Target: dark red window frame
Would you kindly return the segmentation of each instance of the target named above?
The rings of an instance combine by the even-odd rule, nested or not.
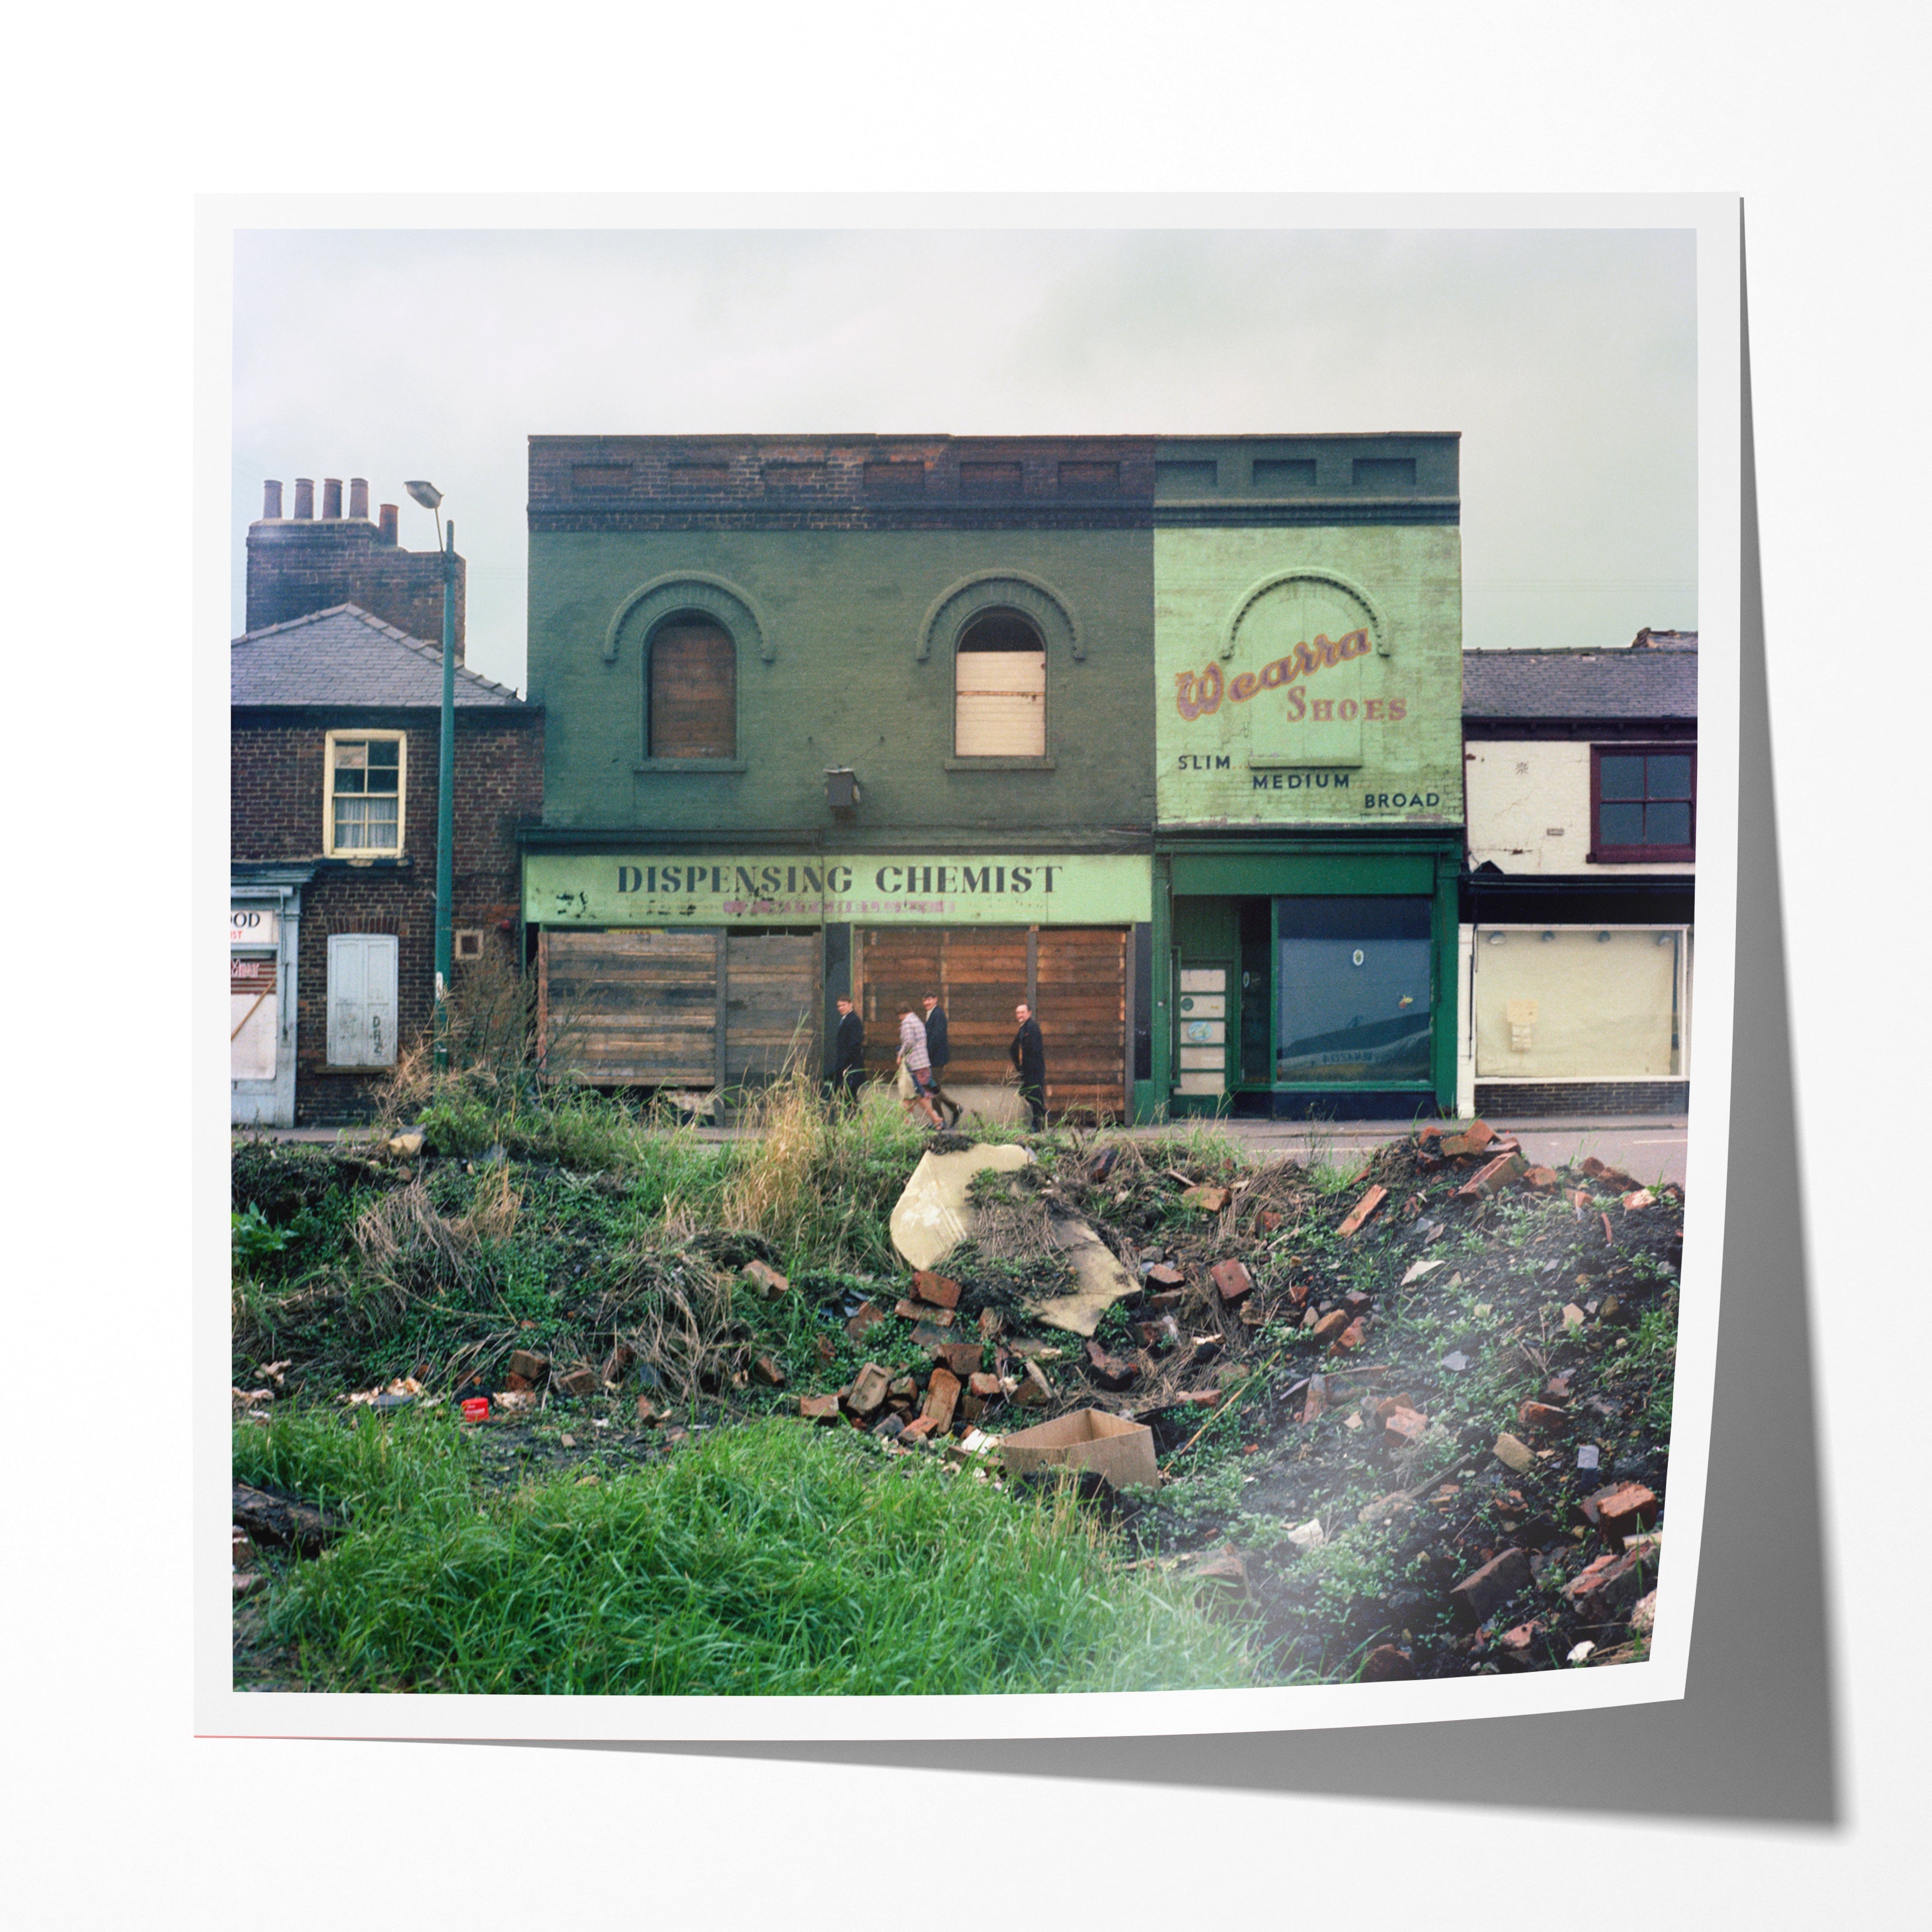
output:
[[[1591,749],[1591,860],[1594,862],[1671,862],[1695,861],[1696,851],[1697,773],[1696,746],[1694,740],[1656,742],[1592,744]],[[1628,758],[1687,757],[1690,764],[1689,798],[1690,836],[1689,842],[1678,844],[1606,844],[1601,832],[1601,761],[1606,758]],[[1649,791],[1646,766],[1646,796]]]

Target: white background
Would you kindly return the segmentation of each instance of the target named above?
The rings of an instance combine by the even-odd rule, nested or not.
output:
[[[1562,14],[1546,7],[985,5],[686,13],[556,7],[500,20],[401,6],[378,14],[208,7],[15,28],[6,466],[16,932],[47,906],[112,908],[118,944],[54,964],[16,943],[9,1364],[10,1899],[23,1923],[335,1924],[424,1912],[473,1921],[609,1908],[673,1924],[1057,1917],[1412,1920],[1452,1927],[1609,1914],[1670,1925],[1910,1923],[1923,1831],[1922,772],[1924,177],[1918,17],[1904,7],[1850,6],[1800,30],[1757,8],[1638,4]],[[1481,1739],[1438,1802],[1322,1796],[1319,1736],[1296,1740],[1298,1793],[597,1750],[195,1741],[189,1735],[189,1090],[184,836],[191,787],[220,788],[218,746],[189,753],[194,194],[264,189],[1738,190],[1747,202],[1746,253],[1774,755],[1844,1780],[1832,1826],[1485,1804]]]

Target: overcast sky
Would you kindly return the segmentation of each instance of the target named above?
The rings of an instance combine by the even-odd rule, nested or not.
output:
[[[1641,627],[1696,626],[1695,243],[1684,230],[687,230],[248,232],[236,242],[232,630],[243,628],[243,542],[267,478],[366,476],[374,502],[398,502],[405,547],[433,548],[433,522],[403,494],[404,478],[425,476],[442,489],[469,569],[467,662],[488,676],[525,688],[526,441],[532,433],[1197,433],[1460,430],[1467,646],[1621,646]]]

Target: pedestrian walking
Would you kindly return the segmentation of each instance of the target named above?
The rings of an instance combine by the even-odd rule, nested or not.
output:
[[[1020,1094],[1029,1108],[1032,1132],[1042,1132],[1045,1124],[1046,1068],[1042,1036],[1028,1004],[1022,1001],[1015,1007],[1018,1029],[1010,1048],[1010,1058],[1018,1075]]]
[[[862,1022],[850,998],[839,997],[836,1002],[840,1016],[835,1041],[835,1061],[832,1078],[834,1095],[847,1108],[856,1108],[864,1075],[864,1031]]]
[[[916,1108],[922,1111],[935,1130],[944,1130],[944,1122],[930,1098],[932,1085],[924,1024],[919,1015],[908,1010],[901,1016],[898,1061],[913,1089],[911,1094],[903,1097],[909,1113]]]
[[[942,1072],[950,1058],[947,1017],[936,994],[929,993],[922,997],[925,1012],[924,1022],[934,1100],[949,1112],[952,1125],[956,1129],[963,1109],[943,1091]]]

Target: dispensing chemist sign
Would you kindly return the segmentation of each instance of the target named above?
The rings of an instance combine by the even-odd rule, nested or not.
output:
[[[1151,919],[1151,864],[1146,856],[988,854],[966,854],[728,855],[669,850],[603,854],[530,854],[524,863],[525,919],[549,926],[642,926],[844,923],[1124,924]]]

